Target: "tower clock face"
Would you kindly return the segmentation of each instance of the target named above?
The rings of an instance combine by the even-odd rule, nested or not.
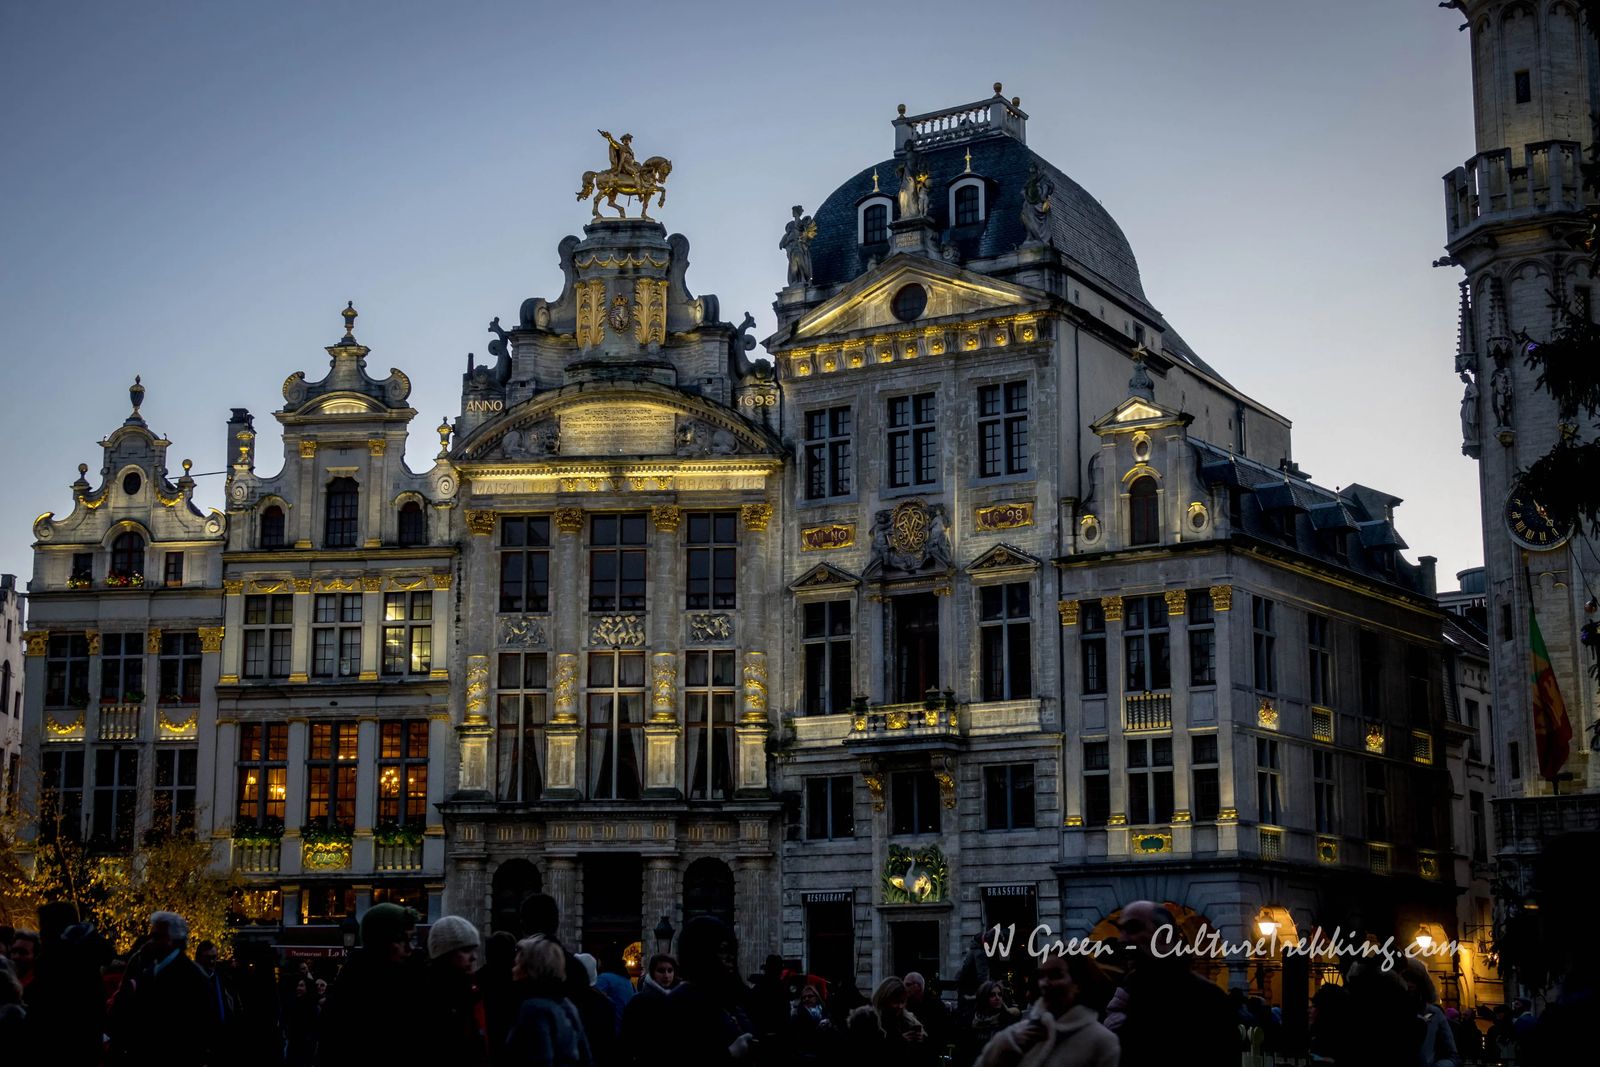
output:
[[[1505,507],[1505,519],[1508,531],[1515,542],[1527,549],[1539,551],[1555,549],[1564,543],[1570,535],[1570,529],[1557,524],[1540,504],[1529,496],[1521,487],[1517,485],[1508,496]]]

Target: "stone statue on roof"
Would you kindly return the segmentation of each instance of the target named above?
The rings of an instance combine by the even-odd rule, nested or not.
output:
[[[787,225],[779,246],[788,256],[787,285],[810,284],[814,276],[809,244],[817,236],[817,227],[811,215],[802,215],[803,207],[797,204],[792,208],[793,218]]]
[[[1511,429],[1512,419],[1514,396],[1514,386],[1511,372],[1507,361],[1501,361],[1493,374],[1491,381],[1491,395],[1497,430]]]
[[[1021,211],[1021,221],[1028,236],[1027,245],[1049,245],[1051,241],[1049,218],[1054,187],[1049,174],[1035,161],[1031,165],[1028,179],[1023,189],[1023,205]]]
[[[914,143],[907,143],[904,157],[897,169],[900,179],[898,201],[901,218],[918,218],[926,216],[929,210],[929,177]]]

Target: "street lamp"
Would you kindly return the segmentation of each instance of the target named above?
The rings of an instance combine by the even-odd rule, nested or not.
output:
[[[1414,939],[1418,948],[1423,955],[1430,954],[1434,943],[1434,939],[1432,935],[1425,932],[1419,932]]]
[[[670,951],[672,939],[676,933],[668,915],[663,914],[653,931],[657,944],[658,953],[666,953]]]
[[[341,922],[340,927],[343,946],[347,956],[355,946],[358,938],[359,925],[356,919],[348,917]]]

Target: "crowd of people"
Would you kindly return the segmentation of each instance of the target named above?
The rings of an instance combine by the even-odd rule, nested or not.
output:
[[[977,944],[958,983],[969,992],[948,1002],[917,972],[883,979],[867,998],[850,983],[789,971],[775,955],[747,983],[738,972],[734,933],[715,918],[697,917],[685,926],[674,954],[649,957],[635,983],[621,960],[572,953],[558,941],[555,900],[535,894],[523,909],[524,940],[500,931],[484,941],[467,919],[446,915],[419,937],[417,913],[388,902],[371,907],[360,919],[360,942],[334,974],[319,974],[304,960],[280,965],[271,947],[245,945],[223,966],[211,941],[190,947],[182,915],[153,913],[147,933],[127,956],[115,957],[93,928],[60,909],[42,909],[39,930],[0,930],[0,1045],[10,1062],[65,1067],[344,1067],[348,1065],[490,1067],[1018,1067],[1252,1067],[1280,1062],[1371,1067],[1461,1067],[1468,1063],[1553,1063],[1562,1046],[1537,1040],[1540,1026],[1519,1002],[1485,1029],[1440,1006],[1426,968],[1352,967],[1342,985],[1324,985],[1311,1000],[1307,1028],[1296,1038],[1262,999],[1232,996],[1190,970],[1185,957],[1151,947],[1177,924],[1161,905],[1140,901],[1122,909],[1115,968],[1083,954],[1049,955],[1014,988]]]

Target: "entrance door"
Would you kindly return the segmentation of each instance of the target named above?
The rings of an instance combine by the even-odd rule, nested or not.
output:
[[[917,593],[892,598],[893,657],[892,662],[893,676],[892,681],[893,703],[920,702],[928,690],[939,688],[939,600],[933,593]]]
[[[637,853],[603,853],[582,856],[583,885],[582,950],[595,956],[602,965],[620,958],[626,947],[641,940],[642,890],[642,859]]]
[[[852,899],[838,901],[817,902],[808,900],[805,904],[806,951],[805,965],[809,973],[822,977],[830,983],[849,983],[854,981],[856,972],[853,905]]]
[[[913,971],[921,973],[932,989],[939,976],[940,966],[939,922],[935,921],[909,921],[890,923],[893,974],[901,976]]]
[[[514,858],[503,863],[496,869],[492,883],[492,928],[496,931],[508,931],[520,938],[527,933],[522,918],[522,908],[527,899],[541,891],[541,878],[538,869],[526,859]]]

